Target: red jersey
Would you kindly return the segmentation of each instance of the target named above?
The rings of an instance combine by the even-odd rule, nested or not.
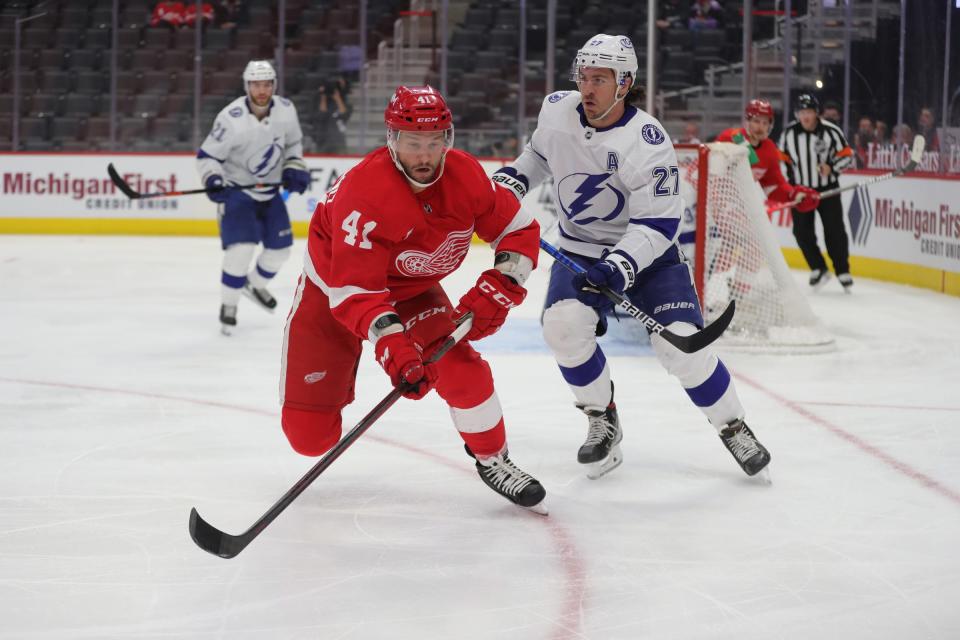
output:
[[[386,146],[371,153],[339,179],[318,205],[310,223],[306,275],[328,296],[333,316],[356,335],[366,340],[371,321],[385,312],[395,312],[392,304],[421,294],[459,267],[466,255],[474,232],[498,251],[512,251],[529,257],[536,266],[539,249],[539,225],[530,213],[522,209],[513,193],[491,181],[477,160],[465,152],[453,149],[447,153],[442,178],[426,189],[416,194],[394,163]]]
[[[167,2],[161,1],[156,4],[153,11],[150,22],[150,26],[158,26],[163,22],[167,23],[171,26],[178,27],[183,23],[185,9],[183,2]]]
[[[751,167],[754,178],[759,182],[764,192],[771,200],[780,201],[788,200],[791,187],[782,174],[780,167],[782,156],[776,145],[768,138],[764,139],[757,147],[750,144],[745,128],[731,128],[724,131],[716,138],[716,142],[731,142],[752,146],[757,160]],[[735,140],[735,136],[741,138],[743,142]]]

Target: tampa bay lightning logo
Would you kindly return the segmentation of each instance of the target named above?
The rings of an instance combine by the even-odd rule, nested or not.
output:
[[[247,169],[253,175],[261,178],[266,176],[281,162],[283,155],[282,147],[278,143],[279,139],[274,139],[274,141],[260,150],[250,155],[247,162]]]
[[[550,94],[548,97],[548,102],[555,103],[561,100],[565,97],[571,92],[568,91],[561,91]]]
[[[622,37],[619,41],[620,45],[625,48],[629,49],[633,49],[633,45],[631,40],[627,37]]]
[[[665,141],[665,136],[659,128],[652,124],[645,124],[642,128],[641,133],[644,140],[651,145],[659,145]]]
[[[228,112],[231,117],[237,118],[243,115],[243,109],[239,107],[234,107]]]
[[[586,225],[598,220],[609,221],[618,217],[623,210],[626,196],[612,185],[606,182],[613,174],[603,173],[594,175],[582,173],[575,173],[567,176],[560,181],[557,187],[558,199],[562,211],[571,222],[580,225]],[[590,213],[595,215],[584,215]]]

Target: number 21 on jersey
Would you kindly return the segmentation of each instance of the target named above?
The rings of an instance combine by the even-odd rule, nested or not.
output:
[[[357,246],[362,249],[368,249],[372,248],[372,244],[369,240],[369,234],[377,225],[376,221],[369,221],[362,224],[362,231],[360,226],[362,214],[358,211],[354,210],[342,221],[341,228],[347,233],[344,242],[352,246]],[[359,234],[360,239],[359,244],[357,242]]]

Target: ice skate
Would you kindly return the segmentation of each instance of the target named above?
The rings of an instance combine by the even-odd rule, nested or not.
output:
[[[469,448],[465,445],[466,452],[476,460],[476,467],[479,475],[485,484],[499,494],[515,504],[542,515],[548,515],[544,502],[546,493],[542,485],[534,478],[517,467],[509,458],[506,451],[498,455],[481,459],[476,458]]]
[[[597,479],[619,466],[623,462],[622,453],[619,445],[622,439],[622,434],[615,404],[611,403],[606,409],[577,404],[577,408],[584,412],[589,420],[588,436],[578,452],[578,462],[587,466],[587,476],[591,479]]]
[[[237,323],[236,317],[237,311],[237,305],[221,305],[219,317],[221,325],[221,333],[226,336],[230,336]]]
[[[819,291],[827,282],[831,277],[830,271],[823,269],[816,269],[811,272],[809,279],[809,284],[814,291]]]
[[[259,306],[272,314],[277,306],[277,301],[269,292],[266,288],[258,288],[254,287],[247,281],[242,289],[242,293],[247,297],[255,302]]]
[[[761,477],[769,483],[770,482],[768,466],[771,457],[768,451],[756,438],[752,432],[741,418],[730,423],[720,431],[719,436],[724,444],[747,475],[754,476],[763,471]]]
[[[850,273],[842,273],[837,276],[839,283],[843,286],[844,293],[848,294],[852,293],[852,289],[854,282],[852,277]]]

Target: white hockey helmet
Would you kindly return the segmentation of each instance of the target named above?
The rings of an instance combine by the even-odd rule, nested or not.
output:
[[[620,35],[597,34],[589,39],[576,54],[571,73],[571,80],[577,82],[580,69],[585,67],[604,68],[609,68],[615,71],[617,85],[625,86],[628,74],[632,85],[636,80],[638,65],[637,57],[632,43],[629,37]]]
[[[270,62],[266,60],[251,60],[246,66],[243,72],[244,89],[249,93],[249,83],[253,81],[272,81],[276,84],[276,73]]]

